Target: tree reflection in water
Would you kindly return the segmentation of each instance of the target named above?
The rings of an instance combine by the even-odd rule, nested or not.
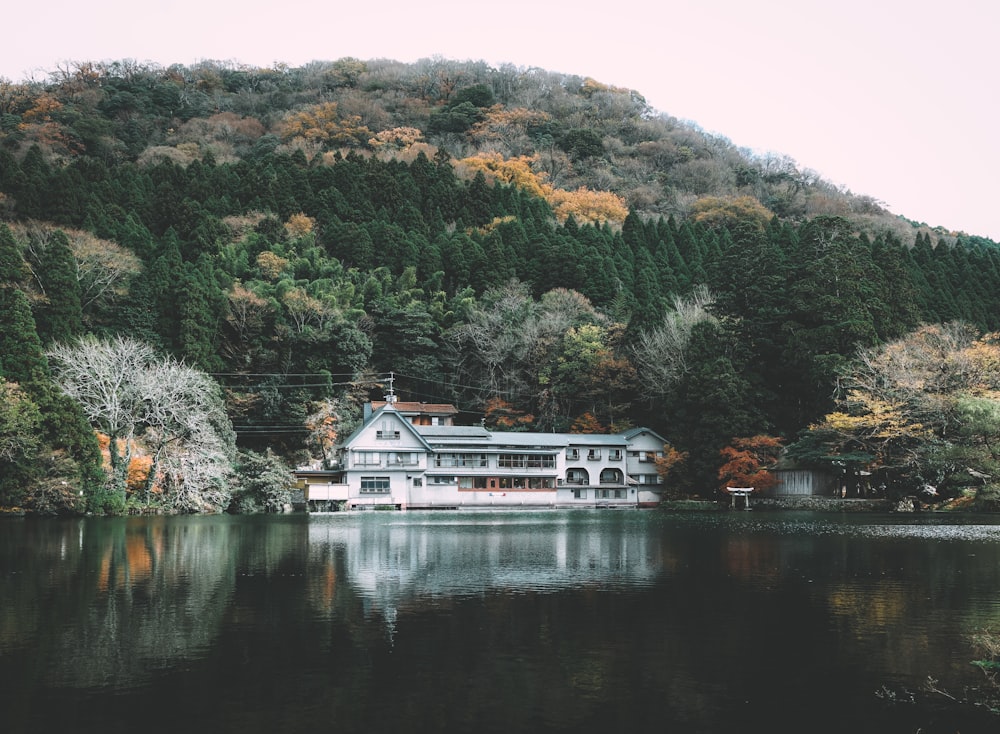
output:
[[[947,730],[949,714],[884,707],[874,694],[882,685],[917,688],[929,674],[951,688],[980,682],[967,638],[982,629],[1000,629],[1000,524],[969,522],[728,513],[677,517],[654,512],[553,511],[526,513],[379,513],[321,516],[135,518],[5,522],[0,535],[0,700],[6,731],[230,730],[253,731],[553,731],[609,729],[639,731],[883,731]]]

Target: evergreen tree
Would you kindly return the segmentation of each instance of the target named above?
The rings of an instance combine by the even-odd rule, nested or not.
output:
[[[23,291],[15,287],[5,286],[0,288],[0,376],[17,383],[31,394],[35,396],[45,391],[49,383],[48,368],[29,303]]]
[[[37,408],[41,417],[41,440],[51,456],[55,456],[54,452],[66,452],[71,461],[37,467],[32,476],[39,478],[49,471],[49,479],[60,481],[59,472],[70,471],[64,480],[91,498],[98,491],[100,479],[100,454],[95,437],[78,406],[59,392],[53,383],[27,299],[21,290],[11,287],[0,287],[0,377],[18,385]]]
[[[7,224],[0,222],[0,287],[16,287],[23,283],[28,277],[29,271],[20,249],[12,233]]]
[[[224,296],[215,279],[215,272],[210,259],[203,255],[196,265],[186,264],[181,278],[177,280],[175,300],[180,306],[178,344],[180,353],[188,363],[208,372],[220,371],[223,365],[217,352],[219,329],[225,306]]]
[[[701,322],[693,328],[686,355],[687,371],[674,389],[672,398],[665,407],[670,422],[664,430],[672,445],[689,454],[684,480],[687,491],[711,497],[717,483],[717,471],[722,462],[719,451],[735,437],[757,435],[765,430],[766,424],[752,409],[749,386],[727,353],[725,333],[713,322]]]
[[[44,343],[69,341],[83,332],[82,312],[79,285],[76,275],[76,264],[65,233],[61,230],[56,230],[41,253],[38,272],[39,280],[45,298],[37,312],[36,322],[39,335]]]

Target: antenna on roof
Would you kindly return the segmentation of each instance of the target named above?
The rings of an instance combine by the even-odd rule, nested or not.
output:
[[[389,405],[393,405],[397,402],[397,398],[394,392],[393,384],[394,382],[394,372],[389,372],[388,387],[385,397],[385,402]]]

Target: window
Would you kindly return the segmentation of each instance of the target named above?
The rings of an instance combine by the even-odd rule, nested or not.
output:
[[[635,476],[636,481],[640,484],[660,484],[660,478],[658,474],[641,474]]]
[[[376,433],[376,438],[379,440],[395,440],[400,438],[400,432],[397,430],[378,430]]]
[[[388,461],[389,465],[412,467],[418,465],[418,458],[417,454],[410,452],[397,452],[389,454]]]
[[[623,489],[600,489],[595,491],[595,497],[598,499],[627,499],[627,490]]]
[[[363,476],[361,479],[361,494],[384,494],[390,492],[390,481],[389,477],[367,477]]]
[[[459,487],[462,489],[487,489],[487,479],[484,477],[461,477],[459,480]]]
[[[450,476],[435,476],[431,478],[431,482],[436,485],[440,485],[455,484],[455,478]]]
[[[620,471],[616,469],[604,469],[600,475],[600,483],[605,484],[609,484],[622,483],[622,475]]]
[[[357,451],[355,454],[355,465],[360,466],[379,466],[381,463],[381,452],[363,451]]]
[[[573,497],[576,499],[587,499],[587,490],[580,488],[575,488],[573,491]]]
[[[571,461],[575,461],[579,460],[580,454],[578,448],[568,448],[566,451],[566,458]]]
[[[423,482],[422,478],[418,477],[413,479],[413,486],[416,487],[421,487],[423,486]]]
[[[601,449],[589,449],[588,452],[588,457],[587,455],[588,460],[601,460]]]
[[[579,469],[571,469],[567,471],[566,478],[566,484],[579,484],[581,485],[589,483],[589,475],[585,470]]]
[[[555,468],[555,457],[552,455],[540,454],[500,454],[498,458],[498,466],[501,468]]]
[[[609,449],[609,460],[614,461],[620,461],[622,458],[622,451],[619,449]]]
[[[435,455],[434,462],[434,467],[445,468],[451,468],[455,467],[466,468],[483,468],[487,467],[487,458],[486,454],[467,453],[443,453]]]

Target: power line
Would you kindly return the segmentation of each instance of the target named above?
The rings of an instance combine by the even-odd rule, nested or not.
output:
[[[355,376],[350,373],[329,373],[325,372],[317,373],[290,373],[286,372],[280,373],[258,373],[236,372],[220,372],[216,373],[205,373],[210,376],[215,377],[253,377],[257,378],[266,377],[314,377],[318,378],[325,377],[338,377],[351,378]]]
[[[302,388],[331,387],[348,385],[353,383],[292,383],[274,384],[268,383],[252,385],[222,385],[223,389],[237,391],[259,391],[269,389],[289,389]]]

